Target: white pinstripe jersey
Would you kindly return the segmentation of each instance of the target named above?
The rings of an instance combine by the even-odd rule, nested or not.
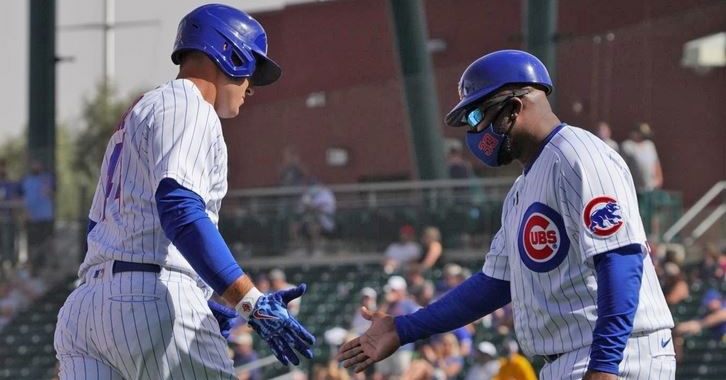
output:
[[[642,245],[644,252],[648,251],[631,174],[622,158],[601,140],[587,131],[563,124],[548,137],[535,161],[515,182],[505,200],[501,228],[495,236],[482,271],[490,277],[510,281],[516,335],[525,353],[529,355],[549,355],[567,352],[590,345],[597,315],[597,284],[593,256],[632,244]],[[633,333],[653,331],[673,327],[673,321],[661,290],[649,255],[645,254],[643,274]]]
[[[108,144],[101,168],[100,176],[89,216],[97,224],[88,236],[88,251],[78,273],[82,279],[89,266],[112,260],[151,263],[197,275],[187,261],[166,237],[160,225],[154,196],[160,180],[170,178],[199,195],[206,204],[206,211],[212,222],[217,223],[221,201],[227,190],[227,149],[223,138],[220,120],[211,104],[207,103],[196,86],[189,80],[177,79],[144,94],[122,119]]]

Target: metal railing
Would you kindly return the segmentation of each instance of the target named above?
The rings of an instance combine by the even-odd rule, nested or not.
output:
[[[404,205],[420,199],[410,197],[417,194],[432,194],[434,200],[441,196],[449,198],[458,198],[475,202],[488,198],[503,199],[514,179],[510,177],[496,178],[416,181],[405,181],[370,183],[337,184],[325,186],[335,194],[338,208],[350,208],[367,207],[372,208],[393,205]],[[237,202],[248,207],[253,211],[262,210],[268,207],[276,207],[281,199],[296,199],[308,190],[308,186],[295,186],[293,187],[272,187],[232,190],[227,195],[225,202]],[[470,189],[472,193],[458,192],[452,195],[451,190],[465,190]]]
[[[699,215],[726,189],[726,181],[720,181],[713,186],[664,233],[663,239],[666,243],[670,242],[679,234]],[[726,198],[721,200],[721,205],[717,207],[707,216],[701,222],[684,241],[686,244],[691,245],[699,238],[726,213]]]
[[[341,184],[326,186],[335,196],[335,232],[326,237],[328,241],[342,244],[346,246],[335,251],[377,251],[398,238],[398,230],[404,223],[417,227],[434,226],[439,228],[446,246],[451,249],[474,245],[478,246],[500,227],[501,204],[514,180],[510,177],[481,179],[416,181],[350,184]],[[220,216],[220,230],[235,252],[247,257],[265,255],[277,255],[297,249],[303,244],[292,231],[306,216],[300,200],[309,188],[301,186],[233,190],[227,194]]]

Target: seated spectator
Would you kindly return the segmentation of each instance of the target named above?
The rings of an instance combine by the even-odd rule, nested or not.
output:
[[[405,279],[399,276],[391,276],[388,280],[387,284],[384,288],[385,294],[385,303],[381,308],[382,312],[395,316],[410,314],[421,307],[410,299],[407,292],[407,285]],[[393,377],[395,378],[400,377],[409,366],[411,362],[414,345],[411,343],[400,347],[394,354],[375,364],[376,372],[385,378]]]
[[[377,292],[373,288],[365,287],[360,291],[360,306],[365,307],[374,313],[377,309]],[[371,321],[365,319],[360,312],[360,307],[355,310],[355,314],[352,320],[350,330],[357,336],[361,335],[371,326]]]
[[[421,359],[417,359],[412,362],[410,367],[406,370],[401,378],[403,380],[434,379],[441,380],[457,379],[463,368],[464,361],[462,356],[459,351],[458,342],[455,336],[449,333],[432,337],[431,342],[420,347],[421,355]]]
[[[474,356],[474,364],[469,369],[465,378],[465,380],[492,380],[498,373],[500,368],[500,364],[495,346],[492,343],[485,341],[478,343]]]
[[[662,288],[668,305],[676,305],[689,296],[689,287],[684,275],[677,264],[670,262],[664,262],[663,267]]]
[[[273,292],[294,288],[295,286],[286,282],[286,275],[281,269],[277,269],[277,268],[270,271],[268,275],[270,282],[270,291]],[[287,307],[290,314],[295,316],[299,313],[301,297],[299,297],[289,302]]]
[[[508,354],[507,356],[500,359],[500,369],[494,380],[508,380],[512,379],[519,380],[536,380],[537,376],[533,368],[527,359],[524,355],[519,354],[518,344],[512,340],[506,340],[503,345]]]
[[[423,275],[423,271],[421,266],[415,265],[411,265],[408,269],[406,275],[406,279],[409,289],[409,293],[413,293],[415,289],[423,285],[426,279]]]
[[[423,256],[419,264],[420,268],[424,271],[432,267],[441,256],[443,249],[441,242],[441,234],[438,228],[434,227],[426,227],[423,232],[421,241],[423,250]]]
[[[457,337],[451,333],[446,333],[434,342],[434,348],[437,354],[437,360],[433,367],[435,367],[434,374],[437,379],[456,379],[463,368],[464,361],[460,351]]]
[[[399,235],[399,241],[391,243],[385,250],[383,268],[385,273],[390,274],[409,264],[418,262],[421,257],[421,247],[415,241],[415,231],[413,227],[409,225],[405,225],[400,228]]]
[[[705,294],[702,300],[702,305],[706,310],[705,314],[702,318],[694,320],[682,322],[676,325],[675,330],[676,334],[683,335],[699,334],[704,329],[710,329],[713,339],[720,341],[726,337],[726,303],[718,290],[714,289],[709,289]]]
[[[445,266],[443,270],[443,274],[442,278],[437,285],[437,290],[435,298],[436,300],[458,285],[466,279],[467,274],[459,264],[450,263]]]
[[[414,286],[409,287],[411,297],[419,306],[424,307],[431,303],[433,299],[435,290],[434,286],[432,282],[428,280],[424,280],[420,285]]]
[[[461,145],[457,145],[450,148],[447,155],[447,165],[450,179],[467,179],[473,177],[473,171],[471,163],[464,158]]]
[[[270,281],[266,274],[262,273],[260,273],[255,276],[254,277],[254,283],[258,290],[264,294],[270,293],[271,288]],[[284,277],[284,272],[283,275]]]
[[[334,235],[336,225],[335,222],[336,200],[334,193],[318,179],[310,179],[308,187],[301,197],[298,207],[298,220],[291,225],[293,239],[298,240],[302,236],[307,239],[308,247],[308,251],[314,255],[318,255],[322,253],[322,238]]]
[[[235,368],[255,361],[259,359],[257,352],[253,348],[253,338],[249,333],[245,332],[245,333],[234,334],[229,337],[232,344],[233,354],[233,364]],[[262,376],[260,368],[249,370],[238,370],[236,373],[237,378],[241,380],[262,380]]]

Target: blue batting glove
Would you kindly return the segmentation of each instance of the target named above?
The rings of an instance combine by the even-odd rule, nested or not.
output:
[[[287,310],[287,304],[292,300],[301,296],[306,292],[306,285],[302,284],[297,287],[285,290],[278,291],[268,295],[262,295],[257,301],[250,315],[248,323],[271,348],[276,358],[284,365],[291,363],[297,366],[300,362],[293,348],[310,360],[313,356],[310,348],[315,342],[315,337],[306,330]]]
[[[208,300],[208,305],[211,310],[213,315],[216,319],[219,325],[221,334],[225,339],[228,339],[231,330],[233,326],[234,319],[240,315],[234,310],[212,300]]]

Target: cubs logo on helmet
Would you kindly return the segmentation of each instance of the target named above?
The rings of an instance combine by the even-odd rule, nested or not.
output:
[[[598,196],[588,202],[583,211],[583,221],[585,226],[590,233],[597,237],[607,237],[613,235],[620,229],[623,224],[623,219],[620,213],[620,206],[615,198],[608,196]]]
[[[570,242],[565,230],[563,218],[555,210],[540,202],[535,202],[525,211],[518,233],[518,245],[520,257],[525,265],[531,270],[537,272],[548,272],[560,265],[567,255],[570,246]]]

